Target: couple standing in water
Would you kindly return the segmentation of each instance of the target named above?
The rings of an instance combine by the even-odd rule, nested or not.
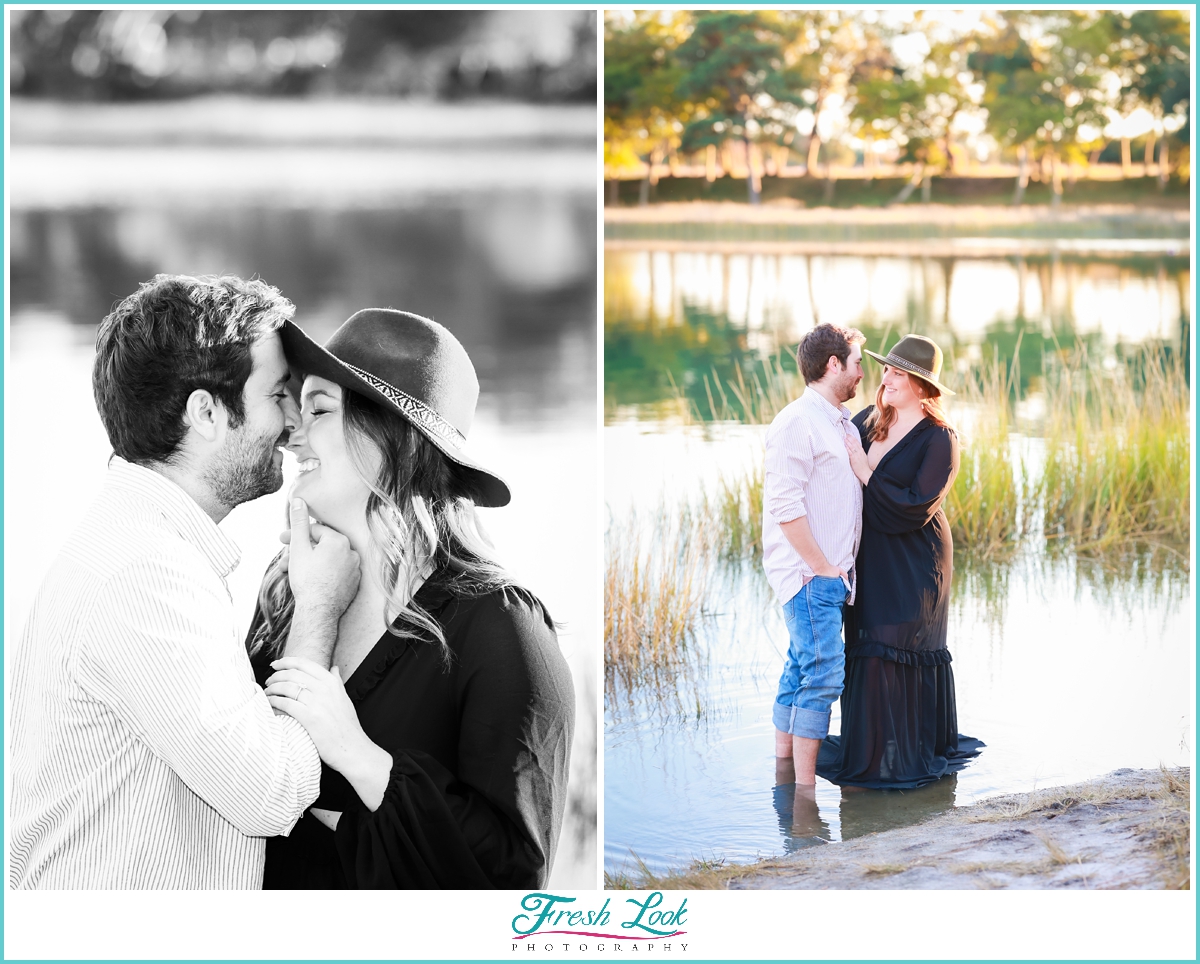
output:
[[[951,656],[946,646],[948,606],[952,573],[952,541],[942,506],[959,468],[959,442],[942,409],[940,396],[954,394],[939,382],[943,355],[931,339],[908,334],[885,357],[866,351],[885,367],[875,402],[852,419],[846,405],[862,379],[862,333],[824,323],[805,335],[796,353],[807,390],[778,414],[767,433],[764,487],[763,561],[770,584],[783,607],[790,643],[773,711],[777,786],[796,784],[793,819],[802,827],[804,812],[816,818],[815,775],[846,788],[912,790],[960,769],[984,744],[958,733]],[[832,703],[841,699],[841,734],[829,736]]]

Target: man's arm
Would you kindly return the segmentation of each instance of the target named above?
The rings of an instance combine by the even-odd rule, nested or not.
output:
[[[286,834],[319,793],[320,761],[312,741],[296,721],[276,715],[257,684],[236,631],[228,595],[215,572],[199,575],[195,564],[161,557],[138,560],[103,585],[90,612],[78,614],[87,622],[72,669],[85,694],[103,704],[130,733],[175,772],[188,787],[243,833],[253,837]]]
[[[808,567],[818,576],[848,578],[848,574],[845,570],[830,564],[812,535],[806,516],[801,516],[788,522],[780,524],[780,528],[787,540],[800,555]]]
[[[814,574],[827,577],[846,576],[844,570],[830,565],[813,536],[807,520],[807,490],[814,464],[809,436],[798,422],[792,422],[768,433],[764,469],[764,507],[779,524],[784,536]]]
[[[326,669],[330,666],[337,637],[339,619],[357,593],[361,575],[361,560],[344,535],[321,524],[310,525],[307,505],[298,497],[291,503],[288,560],[288,579],[296,602],[285,650],[286,655],[310,659]]]

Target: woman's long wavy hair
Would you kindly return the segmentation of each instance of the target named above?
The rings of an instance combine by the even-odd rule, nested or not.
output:
[[[437,572],[440,585],[453,594],[471,596],[509,588],[526,595],[492,557],[492,546],[479,525],[469,474],[440,452],[412,423],[362,395],[343,388],[342,413],[347,447],[355,468],[371,490],[365,507],[370,535],[370,563],[387,596],[385,616],[389,631],[400,637],[431,637],[441,644],[443,658],[448,664],[452,656],[438,622],[414,600],[414,595],[430,572]],[[264,650],[272,659],[283,653],[295,605],[281,553],[270,566],[259,593],[260,618],[247,644],[251,657]],[[377,474],[369,470],[377,455],[380,464]]]
[[[920,405],[925,414],[934,424],[945,427],[952,427],[942,407],[940,390],[935,386],[916,376],[906,372],[914,391],[920,399]],[[865,423],[870,441],[882,441],[887,439],[889,430],[898,417],[897,410],[884,401],[884,385],[880,384],[876,394],[874,411],[867,418]]]

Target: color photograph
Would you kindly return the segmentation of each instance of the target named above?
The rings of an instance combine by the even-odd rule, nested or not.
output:
[[[606,887],[621,889],[1188,889],[1195,603],[1191,586],[1191,10],[960,10],[611,10],[604,13],[604,866]]]

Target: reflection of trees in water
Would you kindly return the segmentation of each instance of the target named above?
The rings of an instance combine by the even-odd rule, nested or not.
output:
[[[722,255],[719,270],[712,264],[713,290],[703,294],[680,286],[674,256],[668,256],[669,298],[661,297],[654,265],[648,273],[649,294],[643,298],[632,285],[631,263],[617,258],[605,271],[605,408],[661,402],[681,391],[704,419],[712,416],[708,396],[713,371],[724,384],[736,383],[738,370],[748,382],[765,360],[780,352],[785,369],[795,372],[794,346],[800,334],[792,324],[799,304],[817,322],[828,316],[813,286],[813,256],[803,256],[805,287],[795,291],[777,282],[782,275],[777,256],[761,256],[775,267],[762,275],[773,282],[762,297],[761,317],[751,318],[748,305],[730,305],[729,256]],[[869,347],[882,352],[910,332],[937,339],[946,354],[948,378],[953,386],[955,363],[997,357],[1010,366],[1016,360],[1019,378],[1013,382],[1022,397],[1038,384],[1046,354],[1069,354],[1083,347],[1098,363],[1104,357],[1104,332],[1078,330],[1075,299],[1082,284],[1152,283],[1163,304],[1169,291],[1180,307],[1179,336],[1162,341],[1163,351],[1187,351],[1190,325],[1188,264],[1185,258],[1137,256],[1106,260],[1054,255],[1007,258],[1017,284],[1015,313],[998,317],[976,332],[959,333],[951,311],[957,267],[980,259],[913,258],[901,312],[892,318],[881,313],[870,299],[861,316],[848,322],[865,333]],[[873,285],[877,258],[863,258],[869,288]],[[658,313],[663,303],[671,305],[668,317]],[[836,289],[825,297],[840,297]]]
[[[117,212],[108,210],[13,212],[11,249],[12,305],[15,316],[30,307],[50,309],[81,325],[96,325],[117,301],[158,272],[256,274],[278,287],[297,305],[297,322],[323,340],[357,308],[388,305],[430,316],[452,328],[471,353],[483,384],[507,388],[505,404],[534,409],[593,398],[595,212],[588,204],[562,201],[560,209],[532,222],[514,223],[499,202],[383,211],[228,209]],[[551,229],[563,248],[573,245],[574,254],[539,274],[515,274],[506,260],[497,258],[491,236],[502,235],[507,224],[518,262],[523,248],[536,257],[538,231]]]

